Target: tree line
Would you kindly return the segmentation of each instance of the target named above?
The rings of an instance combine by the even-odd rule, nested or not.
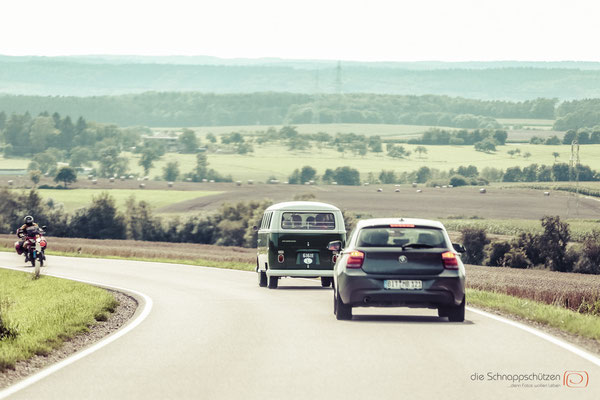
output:
[[[559,130],[563,131],[572,129],[573,130],[577,130],[581,128],[592,128],[596,131],[600,130],[600,99],[596,98],[591,99],[575,100],[562,102],[556,109],[556,119],[553,130]]]
[[[122,212],[117,208],[115,200],[106,192],[95,196],[88,207],[79,209],[72,214],[67,214],[61,206],[44,201],[36,190],[20,193],[3,189],[0,192],[0,232],[5,234],[14,233],[21,224],[24,215],[32,215],[40,226],[47,225],[50,236],[98,239],[123,239],[210,244],[251,247],[256,245],[256,238],[252,226],[259,222],[264,210],[270,205],[270,201],[253,201],[224,205],[215,213],[183,219],[177,217],[172,219],[164,219],[153,214],[152,209],[146,201],[137,201],[132,195]]]
[[[226,94],[191,92],[146,92],[146,93],[111,96],[78,97],[64,96],[44,96],[0,95],[0,110],[6,115],[13,113],[26,114],[38,114],[48,110],[55,110],[59,113],[69,115],[80,115],[89,120],[123,126],[182,126],[276,125],[308,123],[368,123],[434,125],[473,129],[478,128],[500,128],[495,118],[554,118],[555,99],[539,99],[516,102],[479,100],[456,97],[433,95],[395,95],[360,93],[344,94],[324,94],[316,95],[280,92],[269,92]]]

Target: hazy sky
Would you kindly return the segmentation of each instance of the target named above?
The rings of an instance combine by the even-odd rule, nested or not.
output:
[[[2,2],[2,19],[0,25],[0,54],[11,55],[135,54],[146,55],[208,55],[222,57],[266,57],[392,61],[437,60],[452,61],[481,60],[575,60],[600,61],[599,41],[600,35],[600,0],[294,0],[66,0],[11,0]]]

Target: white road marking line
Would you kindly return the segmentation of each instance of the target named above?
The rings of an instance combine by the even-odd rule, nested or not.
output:
[[[153,301],[149,296],[137,291],[125,288],[89,281],[71,278],[54,274],[44,274],[51,276],[80,282],[93,285],[131,293],[140,297],[144,300],[143,310],[136,318],[122,329],[100,341],[90,347],[40,371],[23,380],[0,391],[0,400],[5,398],[35,383],[57,371],[95,352],[123,336],[138,326],[149,314],[153,306]],[[0,268],[22,271],[21,269],[0,266]]]
[[[552,343],[589,361],[598,366],[600,366],[600,358],[575,346],[553,336],[543,332],[533,327],[502,317],[471,307],[466,307],[467,310],[509,325],[516,327]]]

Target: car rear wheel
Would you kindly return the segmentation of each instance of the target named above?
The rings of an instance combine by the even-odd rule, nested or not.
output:
[[[337,292],[334,296],[334,310],[337,320],[352,320],[352,306],[347,305],[343,303]]]
[[[454,322],[463,322],[465,317],[465,299],[463,296],[463,300],[459,306],[452,306],[448,309],[447,314],[449,321]]]
[[[268,284],[268,288],[271,289],[275,289],[278,287],[278,283],[279,277],[275,276],[268,276],[267,278]]]
[[[259,287],[266,287],[267,285],[267,277],[266,272],[261,271],[257,271],[258,277],[258,283]]]
[[[331,286],[332,282],[332,278],[328,277],[321,277],[321,283],[322,287],[327,287]]]
[[[448,312],[446,307],[444,307],[440,306],[439,308],[438,306],[438,316],[441,318],[443,318],[448,316]]]

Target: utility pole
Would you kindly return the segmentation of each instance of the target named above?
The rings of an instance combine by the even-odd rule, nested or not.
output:
[[[338,61],[336,69],[335,84],[336,101],[337,105],[337,111],[335,119],[336,124],[341,122],[341,116],[340,118],[342,107],[342,72],[341,61]]]
[[[569,162],[569,181],[570,183],[574,177],[575,181],[576,215],[578,215],[579,201],[579,173],[580,167],[579,144],[576,139],[571,142],[571,154]],[[567,209],[567,217],[569,216],[570,206],[569,201]]]
[[[320,81],[319,70],[318,68],[315,72],[315,91],[313,103],[312,118],[312,123],[315,124],[320,124]]]

